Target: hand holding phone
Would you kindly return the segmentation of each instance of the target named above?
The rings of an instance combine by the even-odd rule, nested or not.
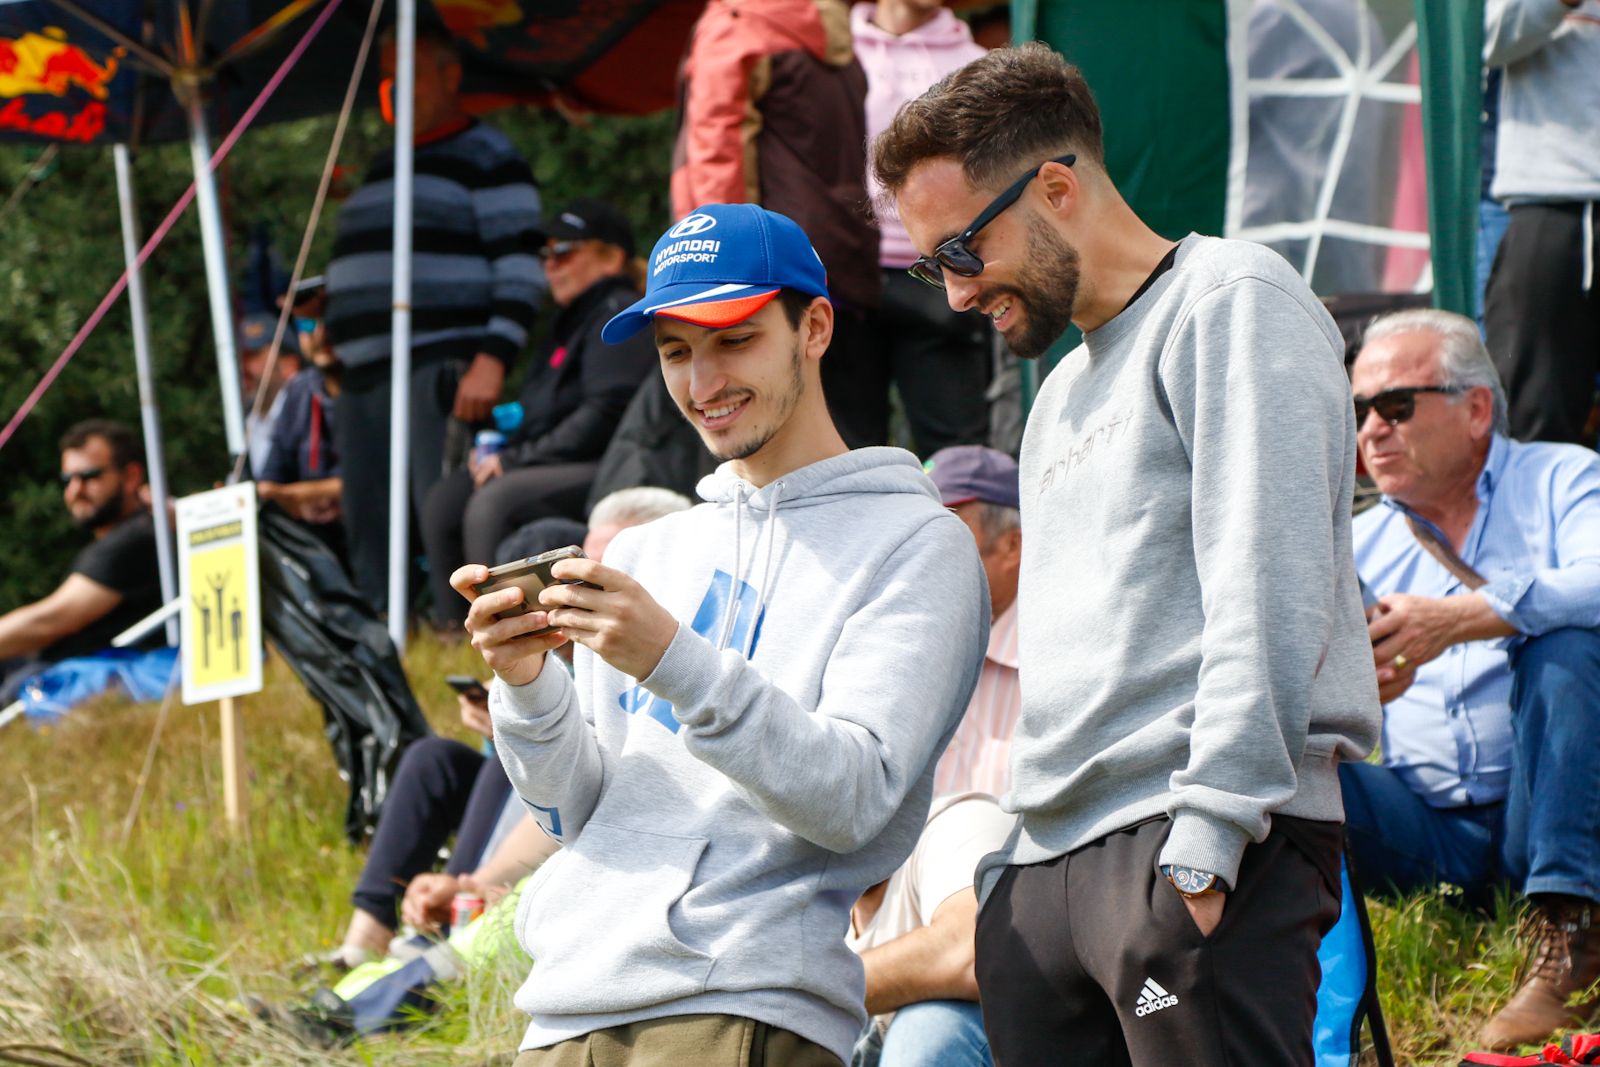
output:
[[[492,569],[479,564],[469,564],[456,570],[451,577],[451,586],[472,603],[465,623],[473,644],[496,675],[511,686],[527,685],[539,676],[547,652],[566,642],[566,634],[552,628],[536,597],[547,584],[562,585],[548,574],[554,559],[534,558]],[[574,547],[557,551],[562,559],[581,557],[581,550]],[[542,575],[536,565],[546,563]]]

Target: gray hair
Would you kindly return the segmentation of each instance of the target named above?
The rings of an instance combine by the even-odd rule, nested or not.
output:
[[[1502,382],[1473,320],[1455,313],[1438,309],[1425,308],[1405,310],[1378,317],[1369,325],[1362,339],[1362,348],[1378,340],[1408,332],[1429,331],[1439,338],[1439,363],[1444,385],[1459,388],[1486,387],[1493,396],[1493,422],[1496,433],[1509,434],[1507,400]]]
[[[588,524],[591,528],[610,525],[627,526],[639,525],[691,507],[691,501],[681,494],[665,488],[643,486],[617,490],[602,498],[591,511]]]
[[[977,515],[978,523],[984,534],[986,541],[992,543],[994,539],[1013,529],[1020,529],[1021,525],[1019,509],[980,500]]]

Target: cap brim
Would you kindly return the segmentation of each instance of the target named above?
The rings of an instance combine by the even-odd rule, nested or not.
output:
[[[704,283],[682,283],[665,287],[635,303],[609,320],[602,330],[602,339],[609,344],[620,343],[643,329],[655,317],[664,317],[708,328],[725,328],[746,320],[777,296],[782,289],[765,286],[726,284],[708,286]]]

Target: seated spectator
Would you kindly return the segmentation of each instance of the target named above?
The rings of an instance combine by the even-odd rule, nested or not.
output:
[[[853,1056],[851,1067],[915,1067],[937,1063],[941,1067],[988,1067],[992,1062],[978,1001],[974,944],[978,904],[972,881],[980,859],[1004,846],[1015,822],[990,795],[967,792],[936,799],[911,857],[888,880],[867,891],[854,906],[848,944],[861,955],[866,975],[866,1009],[873,1017]]]
[[[1020,708],[1016,612],[1022,541],[1019,501],[1019,470],[1015,459],[984,446],[957,446],[936,452],[925,465],[945,504],[970,527],[977,542],[990,590],[992,621],[985,661],[969,707],[936,768],[935,796],[974,791],[1001,798],[1010,790],[1010,746]]]
[[[592,558],[599,558],[615,534],[629,527],[642,524],[692,506],[688,497],[668,489],[651,486],[638,486],[614,491],[598,502],[590,513],[587,532],[578,538]],[[527,535],[534,529],[531,523],[502,543],[497,553],[500,561],[505,562],[537,554],[537,540]]]
[[[1352,371],[1362,457],[1384,500],[1354,520],[1354,551],[1358,572],[1376,600],[1368,612],[1384,715],[1381,765],[1348,762],[1339,768],[1355,869],[1366,884],[1406,892],[1448,881],[1476,895],[1503,883],[1526,895],[1531,906],[1529,965],[1515,995],[1486,1026],[1482,1041],[1497,1050],[1540,1041],[1593,1009],[1592,985],[1600,976],[1600,778],[1588,759],[1600,730],[1600,456],[1569,444],[1521,444],[1505,436],[1507,400],[1472,320],[1441,311],[1419,310],[1390,315],[1371,326]]]
[[[628,221],[610,205],[582,198],[554,215],[543,227],[547,237],[542,253],[552,298],[560,310],[549,338],[532,363],[519,399],[524,409],[523,421],[501,451],[445,478],[429,493],[422,520],[437,622],[454,626],[464,621],[468,604],[449,587],[449,575],[463,563],[490,561],[499,542],[525,522],[545,516],[581,517],[599,460],[633,394],[658,359],[649,336],[639,336],[614,347],[602,343],[599,331],[608,319],[638,298],[633,236]]]
[[[988,1067],[992,1063],[980,1011],[973,963],[977,901],[972,886],[978,860],[1003,846],[1015,820],[994,799],[1009,790],[1010,739],[1020,710],[1014,604],[1017,592],[1021,544],[1017,463],[1006,455],[980,446],[957,446],[937,452],[925,465],[943,501],[973,530],[989,585],[993,621],[985,662],[969,706],[935,772],[935,802],[911,858],[887,881],[866,892],[853,910],[850,944],[862,957],[866,975],[867,1011],[873,1015],[853,1057],[853,1067],[913,1067],[917,1065]]]
[[[487,756],[457,741],[433,736],[413,743],[402,756],[370,846],[367,861],[352,897],[354,910],[341,945],[329,958],[336,966],[351,967],[386,952],[397,928],[397,912],[414,925],[421,916],[437,922],[439,895],[465,875],[469,885],[481,891],[496,886],[495,896],[548,854],[529,844],[538,839],[491,746]],[[689,507],[689,501],[679,495],[646,487],[622,491],[600,502],[582,543],[586,554],[598,560],[619,531]],[[484,694],[457,698],[463,723],[492,743],[493,731]],[[552,519],[531,555],[567,544],[565,520]],[[444,873],[417,883],[417,877],[428,871],[453,832],[457,839]],[[516,826],[504,837],[512,844],[510,853],[480,869],[485,856],[498,843],[508,822]],[[445,914],[455,890],[442,898]],[[402,896],[411,901],[402,908]]]
[[[277,326],[277,315],[265,312],[247,314],[240,323],[239,336],[240,382],[246,413],[246,445],[252,474],[257,476],[266,466],[274,438],[274,429],[284,402],[284,388],[300,373],[301,359],[296,330],[291,327],[285,330],[277,360],[268,371],[270,346]],[[264,391],[258,413],[255,405],[258,391]]]
[[[114,637],[161,606],[154,527],[148,509],[142,446],[133,430],[120,422],[96,419],[77,423],[60,441],[63,499],[76,525],[93,532],[94,540],[78,553],[65,580],[48,596],[0,615],[0,708],[14,701],[22,681],[46,665],[106,648]]]
[[[312,366],[295,375],[282,390],[266,460],[255,472],[258,495],[276,503],[313,530],[339,557],[345,558],[345,541],[341,515],[342,483],[334,437],[341,367],[332,348],[327,344],[320,314],[314,319],[306,320],[312,329],[296,328]],[[296,305],[297,316],[304,309]]]

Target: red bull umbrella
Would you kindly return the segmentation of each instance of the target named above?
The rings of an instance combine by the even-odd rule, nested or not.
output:
[[[190,134],[184,110],[172,83],[195,76],[202,82],[214,126],[223,128],[243,111],[295,43],[295,28],[322,6],[322,0],[242,0],[230,4],[188,4],[183,0],[0,0],[0,141],[62,142],[71,144],[142,143],[185,140]],[[675,71],[705,0],[434,0],[421,11],[456,34],[462,54],[468,107],[478,113],[518,102],[608,114],[646,114],[675,105]],[[372,0],[353,0],[338,12],[261,115],[259,122],[286,121],[335,109],[359,44]],[[377,101],[377,74],[373,71],[363,102]]]

